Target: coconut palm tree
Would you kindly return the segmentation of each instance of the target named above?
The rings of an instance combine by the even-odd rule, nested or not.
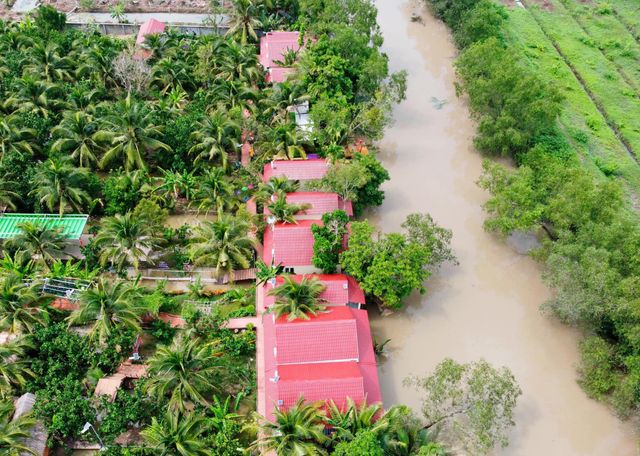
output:
[[[29,438],[30,434],[30,428],[34,426],[36,421],[31,414],[23,415],[16,419],[12,419],[15,411],[11,398],[0,402],[0,454],[8,456],[22,456],[29,455],[38,456],[37,452],[30,448],[25,444],[25,440]]]
[[[78,163],[80,167],[89,167],[97,163],[96,153],[101,150],[101,147],[95,139],[95,134],[98,130],[97,124],[91,115],[81,112],[66,112],[63,119],[60,124],[52,129],[51,133],[55,141],[51,147],[51,151],[55,153],[70,153],[72,158]]]
[[[315,277],[304,276],[299,282],[289,275],[283,277],[284,282],[279,286],[269,291],[268,295],[275,296],[275,304],[268,309],[278,317],[287,315],[287,321],[292,321],[296,319],[310,319],[309,315],[316,315],[326,309],[321,303],[320,295],[327,288]]]
[[[3,400],[11,397],[16,388],[23,388],[26,384],[29,378],[33,378],[34,374],[29,367],[30,363],[28,359],[23,358],[25,352],[28,348],[32,348],[29,342],[25,338],[11,340],[0,345],[0,398]]]
[[[45,323],[47,312],[43,306],[47,299],[32,285],[26,285],[20,275],[14,273],[6,276],[0,285],[0,329],[7,331],[12,334],[32,333],[36,326]]]
[[[111,264],[116,270],[121,271],[129,264],[138,269],[140,261],[153,262],[150,256],[154,250],[159,248],[161,240],[155,233],[155,227],[149,226],[145,220],[139,220],[134,218],[130,211],[123,215],[118,214],[102,220],[102,225],[94,240],[95,245],[101,249],[100,260],[102,265]]]
[[[146,310],[141,304],[141,290],[136,286],[124,281],[112,282],[102,277],[97,283],[80,294],[79,309],[71,313],[67,319],[69,325],[86,324],[91,322],[92,326],[90,333],[91,338],[105,343],[116,328],[123,327],[135,331],[139,331],[142,316]]]
[[[202,223],[195,228],[195,235],[191,241],[189,248],[190,257],[195,264],[215,266],[217,276],[221,277],[226,273],[232,279],[233,269],[245,269],[249,267],[254,254],[254,241],[248,235],[250,224],[247,220],[226,215],[222,215],[215,221]]]
[[[239,37],[240,43],[246,44],[250,38],[254,41],[258,41],[257,31],[262,25],[261,21],[255,16],[259,16],[259,5],[257,1],[253,0],[233,0],[231,13],[228,19],[228,24],[229,28],[227,32],[227,36]]]
[[[297,224],[297,221],[295,215],[308,209],[312,206],[308,203],[302,204],[291,204],[286,201],[286,194],[280,193],[268,207],[269,212],[275,219],[277,222]]]
[[[154,450],[154,454],[162,455],[183,456],[210,456],[205,439],[203,434],[207,431],[205,418],[194,413],[180,413],[171,409],[167,409],[162,421],[153,416],[151,424],[142,430],[141,434],[147,446]]]
[[[88,47],[82,46],[78,57],[79,65],[76,71],[76,76],[79,78],[89,77],[94,80],[100,81],[104,85],[115,85],[112,74],[112,64],[115,54],[112,49],[96,45]]]
[[[347,398],[347,403],[344,408],[338,407],[333,400],[329,402],[327,416],[325,420],[328,425],[335,431],[332,437],[334,441],[350,441],[354,439],[358,432],[365,430],[372,430],[375,432],[385,428],[386,424],[383,420],[376,421],[382,414],[382,404],[376,404],[370,405],[365,402],[359,405],[354,402],[351,398]]]
[[[217,74],[217,77],[228,81],[237,80],[253,85],[262,79],[262,72],[260,68],[254,46],[233,42],[228,42],[222,57]]]
[[[154,355],[148,362],[150,375],[145,387],[148,393],[160,400],[169,397],[169,407],[175,410],[184,411],[189,403],[204,405],[208,405],[207,395],[213,392],[222,392],[227,381],[234,374],[230,372],[229,361],[214,343],[204,343],[198,339],[182,338],[176,338],[170,346],[160,346]]]
[[[49,263],[62,255],[67,245],[67,241],[62,233],[61,229],[48,228],[43,224],[29,222],[25,222],[18,225],[20,233],[5,242],[5,245],[10,248],[26,252],[39,263],[42,264],[49,270]]]
[[[197,179],[192,173],[184,171],[180,172],[171,170],[164,170],[160,169],[162,176],[159,180],[159,184],[155,187],[155,191],[159,192],[161,197],[165,198],[170,197],[177,201],[180,197],[183,197],[190,201],[194,193],[197,183]]]
[[[253,443],[252,448],[266,452],[273,451],[279,456],[302,455],[309,456],[324,455],[328,454],[321,446],[327,439],[323,432],[324,428],[323,420],[324,416],[319,404],[307,404],[302,397],[289,410],[284,411],[277,408],[274,412],[274,421],[263,420],[260,427],[264,437]]]
[[[187,90],[193,88],[193,82],[192,77],[188,70],[185,62],[179,59],[165,58],[161,58],[153,67],[151,77],[151,84],[159,88],[162,94],[165,95],[172,90],[177,88]]]
[[[36,130],[29,128],[24,128],[17,125],[15,116],[5,116],[0,118],[0,160],[2,160],[8,152],[25,153],[23,154],[33,155],[34,151],[38,149],[36,142]]]
[[[261,204],[266,204],[270,201],[274,195],[296,192],[300,187],[300,183],[296,181],[291,181],[285,176],[273,176],[265,183],[260,183],[254,196],[255,200]]]
[[[237,202],[234,192],[234,186],[222,168],[208,168],[205,172],[198,180],[199,185],[194,198],[194,202],[197,206],[199,211],[203,211],[208,214],[211,210],[216,210],[216,214],[221,215],[231,210],[236,206]]]
[[[212,161],[218,159],[224,169],[227,169],[230,153],[237,154],[239,147],[241,132],[241,126],[239,122],[239,115],[238,108],[228,111],[218,108],[210,113],[207,117],[197,123],[194,130],[189,137],[196,143],[189,151],[190,154],[196,155],[195,162],[206,160]]]
[[[51,211],[57,210],[61,216],[66,212],[83,212],[91,202],[91,197],[82,187],[87,175],[87,170],[83,168],[78,168],[73,165],[70,158],[51,158],[40,166],[35,175],[34,180],[35,187],[29,194],[37,199],[44,206]]]
[[[5,176],[0,176],[0,209],[5,210],[8,208],[12,210],[16,210],[16,201],[20,199],[20,195],[13,190],[18,184],[14,181],[10,180]]]
[[[16,275],[22,278],[32,273],[34,265],[34,263],[29,253],[24,251],[7,252],[6,250],[2,252],[2,258],[0,261],[0,277],[5,277],[11,275]]]
[[[57,98],[60,91],[60,87],[53,83],[45,81],[32,74],[27,73],[21,78],[15,81],[16,87],[15,95],[10,98],[6,101],[16,107],[19,112],[36,114],[46,118],[54,111],[63,107],[64,103]]]
[[[304,146],[307,142],[304,134],[294,122],[282,122],[274,126],[263,129],[260,140],[258,143],[258,148],[260,152],[274,158],[283,159],[306,158],[306,152]]]
[[[105,153],[100,162],[102,168],[116,161],[123,163],[125,170],[138,169],[145,169],[146,165],[144,159],[146,154],[162,149],[171,150],[169,146],[154,138],[160,135],[160,128],[153,124],[152,112],[144,104],[132,99],[129,93],[125,99],[115,104],[112,113],[105,118],[108,126],[108,131],[99,131],[94,138],[98,141],[110,142],[110,147]]]
[[[45,44],[44,42],[37,42],[31,47],[25,60],[25,64],[24,68],[25,72],[42,77],[48,82],[53,82],[67,80],[71,80],[70,70],[72,63],[71,59],[67,57],[61,57],[59,53],[59,46],[50,41]]]
[[[380,439],[385,455],[394,456],[409,456],[417,454],[423,447],[427,447],[433,456],[437,456],[446,454],[443,447],[432,441],[427,430],[409,407],[402,405],[398,405],[393,407],[387,411],[376,425],[379,430]]]

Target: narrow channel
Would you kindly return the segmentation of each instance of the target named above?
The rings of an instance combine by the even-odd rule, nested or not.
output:
[[[631,424],[621,422],[604,406],[588,398],[576,383],[577,333],[540,313],[539,306],[551,293],[540,280],[539,266],[526,255],[518,254],[514,247],[485,232],[482,227],[484,216],[481,206],[487,195],[474,184],[480,175],[482,158],[473,148],[474,126],[463,100],[455,98],[453,63],[456,51],[446,27],[428,14],[416,0],[377,0],[378,17],[385,39],[384,49],[389,56],[392,71],[406,69],[409,73],[407,100],[394,110],[395,124],[389,128],[381,145],[381,158],[392,177],[385,187],[386,197],[383,206],[369,217],[383,231],[397,230],[408,213],[429,211],[438,223],[453,230],[453,247],[460,262],[459,266],[447,266],[427,282],[428,295],[411,297],[405,310],[389,317],[372,316],[373,333],[379,341],[390,338],[388,359],[380,365],[380,374],[385,406],[403,402],[419,409],[419,395],[401,384],[408,375],[428,373],[446,356],[464,362],[483,358],[498,366],[506,365],[513,371],[523,390],[509,447],[496,453],[500,455],[551,456],[624,456],[637,454],[637,436]],[[423,21],[411,21],[412,12],[419,12]]]

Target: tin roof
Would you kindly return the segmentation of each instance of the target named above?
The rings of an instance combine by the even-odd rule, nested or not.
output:
[[[295,224],[289,224],[279,223],[267,227],[264,234],[264,242],[263,259],[266,264],[281,264],[284,266],[311,266],[313,253],[314,239],[311,229],[312,224],[321,225],[321,221],[303,220]]]
[[[142,24],[138,32],[136,43],[138,45],[144,43],[146,35],[158,34],[163,33],[166,27],[164,23],[152,18]]]
[[[345,202],[337,193],[319,192],[295,192],[286,194],[286,201],[290,204],[309,204],[312,206],[298,215],[311,216],[316,216],[319,220],[323,214],[337,210],[344,210],[349,216],[353,216],[353,211],[351,202]],[[268,207],[265,207],[265,214],[269,214]]]
[[[325,290],[321,293],[320,297],[326,305],[345,305],[349,303],[366,304],[364,292],[355,279],[349,276],[342,274],[308,274],[306,275],[290,275],[295,281],[300,282],[303,277],[316,278],[325,286]],[[268,295],[268,291],[274,287],[268,283],[261,287],[258,291],[264,294],[263,302],[266,309],[275,303],[275,297]],[[284,282],[283,277],[277,277],[275,286],[278,286]]]
[[[272,176],[284,176],[291,180],[298,180],[303,181],[320,179],[326,175],[329,168],[329,163],[323,159],[308,159],[304,160],[274,160],[266,164],[263,171],[263,179],[266,183]]]
[[[80,239],[85,226],[88,219],[88,215],[80,214],[66,214],[61,216],[56,214],[31,214],[5,213],[0,216],[0,239],[5,239],[12,238],[21,233],[21,229],[17,226],[23,223],[29,222],[55,229],[60,228],[64,237],[68,239]]]

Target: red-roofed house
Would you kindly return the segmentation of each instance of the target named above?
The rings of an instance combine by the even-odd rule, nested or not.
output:
[[[292,275],[291,277],[299,283],[303,277],[312,277],[316,278],[326,287],[320,296],[326,306],[337,306],[352,305],[354,308],[365,304],[365,295],[362,289],[356,281],[352,277],[342,274],[309,274],[307,275]],[[279,286],[285,281],[280,276],[275,279],[275,284],[271,282],[257,288],[257,293],[264,304],[264,308],[267,308],[274,304],[275,297],[268,295],[269,290]]]
[[[266,227],[264,235],[263,260],[266,264],[283,265],[287,272],[306,273],[311,273],[320,272],[312,263],[313,250],[314,240],[311,226],[315,224],[321,225],[321,221],[303,220],[296,224],[291,224],[277,223]]]
[[[294,192],[286,195],[286,201],[290,204],[310,204],[311,207],[295,215],[296,220],[317,220],[321,219],[323,214],[339,210],[344,210],[349,216],[353,216],[353,210],[351,201],[344,201],[337,193],[311,192]],[[269,214],[268,208],[265,208],[265,214]]]
[[[284,55],[287,50],[292,50],[296,52],[300,49],[299,38],[299,32],[293,32],[273,31],[265,34],[260,40],[260,48],[259,61],[266,71],[266,81],[279,83],[285,81],[288,74],[292,72],[293,68],[282,67],[275,61],[282,61]]]
[[[136,40],[136,44],[139,45],[143,44],[147,35],[159,34],[163,33],[166,27],[164,23],[159,21],[155,19],[150,19],[142,24],[139,30]]]
[[[135,53],[134,57],[142,59],[148,59],[152,54],[152,50],[141,48],[145,40],[148,35],[160,34],[164,32],[165,28],[165,24],[164,23],[154,19],[150,19],[142,24],[138,32],[136,40],[136,45],[138,48]]]
[[[332,400],[341,408],[349,397],[359,404],[366,399],[368,403],[382,402],[371,335],[366,311],[346,307],[332,307],[327,311],[307,320],[286,321],[286,317],[276,318],[274,314],[263,314],[265,374],[263,378],[265,395],[265,404],[259,404],[259,412],[271,420],[275,406],[286,410],[302,395],[307,401]]]
[[[263,181],[266,182],[272,177],[279,176],[284,176],[293,181],[304,181],[317,180],[322,178],[326,175],[330,165],[325,159],[308,159],[306,160],[274,160],[264,166],[263,175]]]

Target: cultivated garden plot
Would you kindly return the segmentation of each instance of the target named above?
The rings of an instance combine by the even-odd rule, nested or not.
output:
[[[585,4],[572,0],[561,0],[562,4],[584,31],[592,40],[587,43],[597,46],[607,59],[614,63],[623,79],[636,90],[636,95],[640,97],[640,67],[638,63],[640,56],[640,45],[626,27],[612,14],[610,10],[600,6]]]
[[[618,131],[622,140],[635,157],[640,157],[640,118],[633,118],[629,113],[640,112],[640,102],[634,89],[624,79],[620,74],[616,65],[608,60],[560,2],[549,2],[550,8],[542,9],[528,3],[528,9],[563,56],[577,73],[592,96],[603,112],[612,128]]]
[[[560,90],[565,98],[559,120],[562,128],[570,143],[597,166],[607,172],[614,170],[626,181],[631,189],[640,187],[640,168],[634,159],[629,155],[621,141],[617,137],[582,85],[528,11],[521,8],[509,9],[509,17],[506,28],[507,38],[509,42],[521,48],[532,68],[536,68],[539,75]]]

